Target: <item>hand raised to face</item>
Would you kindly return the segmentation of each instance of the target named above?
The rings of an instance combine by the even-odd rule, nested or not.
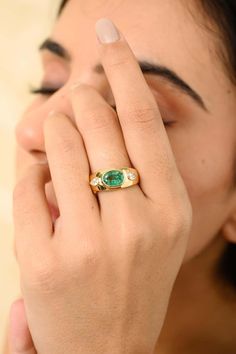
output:
[[[100,19],[96,25],[98,39],[105,41],[98,43],[101,61],[114,96],[116,107],[116,112],[93,87],[82,83],[74,85],[70,94],[75,124],[61,112],[55,112],[45,119],[44,135],[48,166],[36,164],[30,168],[14,190],[14,218],[16,247],[21,276],[21,283],[28,323],[36,349],[40,353],[52,354],[69,353],[137,353],[151,353],[162,327],[172,287],[184,256],[192,220],[192,211],[186,189],[175,163],[158,107],[133,54],[123,35],[119,33],[108,19]],[[140,184],[129,188],[99,193],[96,198],[89,184],[89,174],[99,169],[125,167],[135,167],[140,174]],[[60,215],[54,230],[43,186],[51,179],[55,189]]]

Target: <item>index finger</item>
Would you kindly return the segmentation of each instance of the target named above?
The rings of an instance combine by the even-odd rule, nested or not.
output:
[[[174,157],[169,142],[157,103],[145,79],[135,56],[124,37],[109,19],[103,18],[96,22],[96,32],[100,43],[99,50],[103,67],[108,80],[115,100],[117,112],[123,132],[126,146],[130,159],[133,165],[139,172],[141,179],[140,184],[142,189],[146,195],[153,199],[156,190],[156,195],[160,198],[160,190],[157,189],[158,185],[169,187],[170,177],[175,179],[175,175],[178,175]]]

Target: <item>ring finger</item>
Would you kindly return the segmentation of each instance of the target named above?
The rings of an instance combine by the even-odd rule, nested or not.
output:
[[[119,120],[114,110],[99,93],[96,89],[89,85],[83,84],[79,84],[74,86],[71,92],[71,100],[75,116],[75,120],[79,130],[82,135],[87,152],[92,174],[98,170],[114,168],[119,169],[123,167],[133,167],[127,152]],[[105,200],[107,203],[100,203],[102,209],[105,208],[111,211],[111,206],[114,205],[114,197],[119,198],[120,201],[127,201],[128,194],[129,192],[129,198],[132,196],[137,199],[137,188],[140,192],[140,187],[136,185],[131,188],[123,189],[118,189],[114,191],[115,195],[111,192],[98,192],[99,201]]]

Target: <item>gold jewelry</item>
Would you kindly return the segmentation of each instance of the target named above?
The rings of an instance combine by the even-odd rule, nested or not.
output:
[[[136,169],[128,167],[125,167],[120,169],[113,168],[104,170],[100,170],[90,175],[89,182],[92,189],[95,194],[100,191],[108,191],[122,188],[126,188],[130,187],[139,183],[139,175]]]

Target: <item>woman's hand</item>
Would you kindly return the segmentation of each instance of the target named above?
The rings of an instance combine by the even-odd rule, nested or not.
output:
[[[44,130],[45,147],[49,165],[36,165],[31,167],[26,176],[16,186],[14,192],[14,215],[16,247],[21,276],[21,285],[29,327],[38,354],[152,353],[163,324],[172,288],[184,256],[192,221],[192,210],[185,186],[176,165],[158,107],[135,58],[122,34],[121,39],[112,43],[100,44],[101,60],[115,99],[117,114],[93,87],[83,84],[74,87],[70,95],[75,126],[70,118],[58,112],[45,119]],[[129,188],[108,192],[99,192],[97,198],[90,189],[89,174],[100,169],[126,167],[136,167],[140,176],[140,184]],[[44,188],[45,184],[52,179],[60,212],[54,231]]]

